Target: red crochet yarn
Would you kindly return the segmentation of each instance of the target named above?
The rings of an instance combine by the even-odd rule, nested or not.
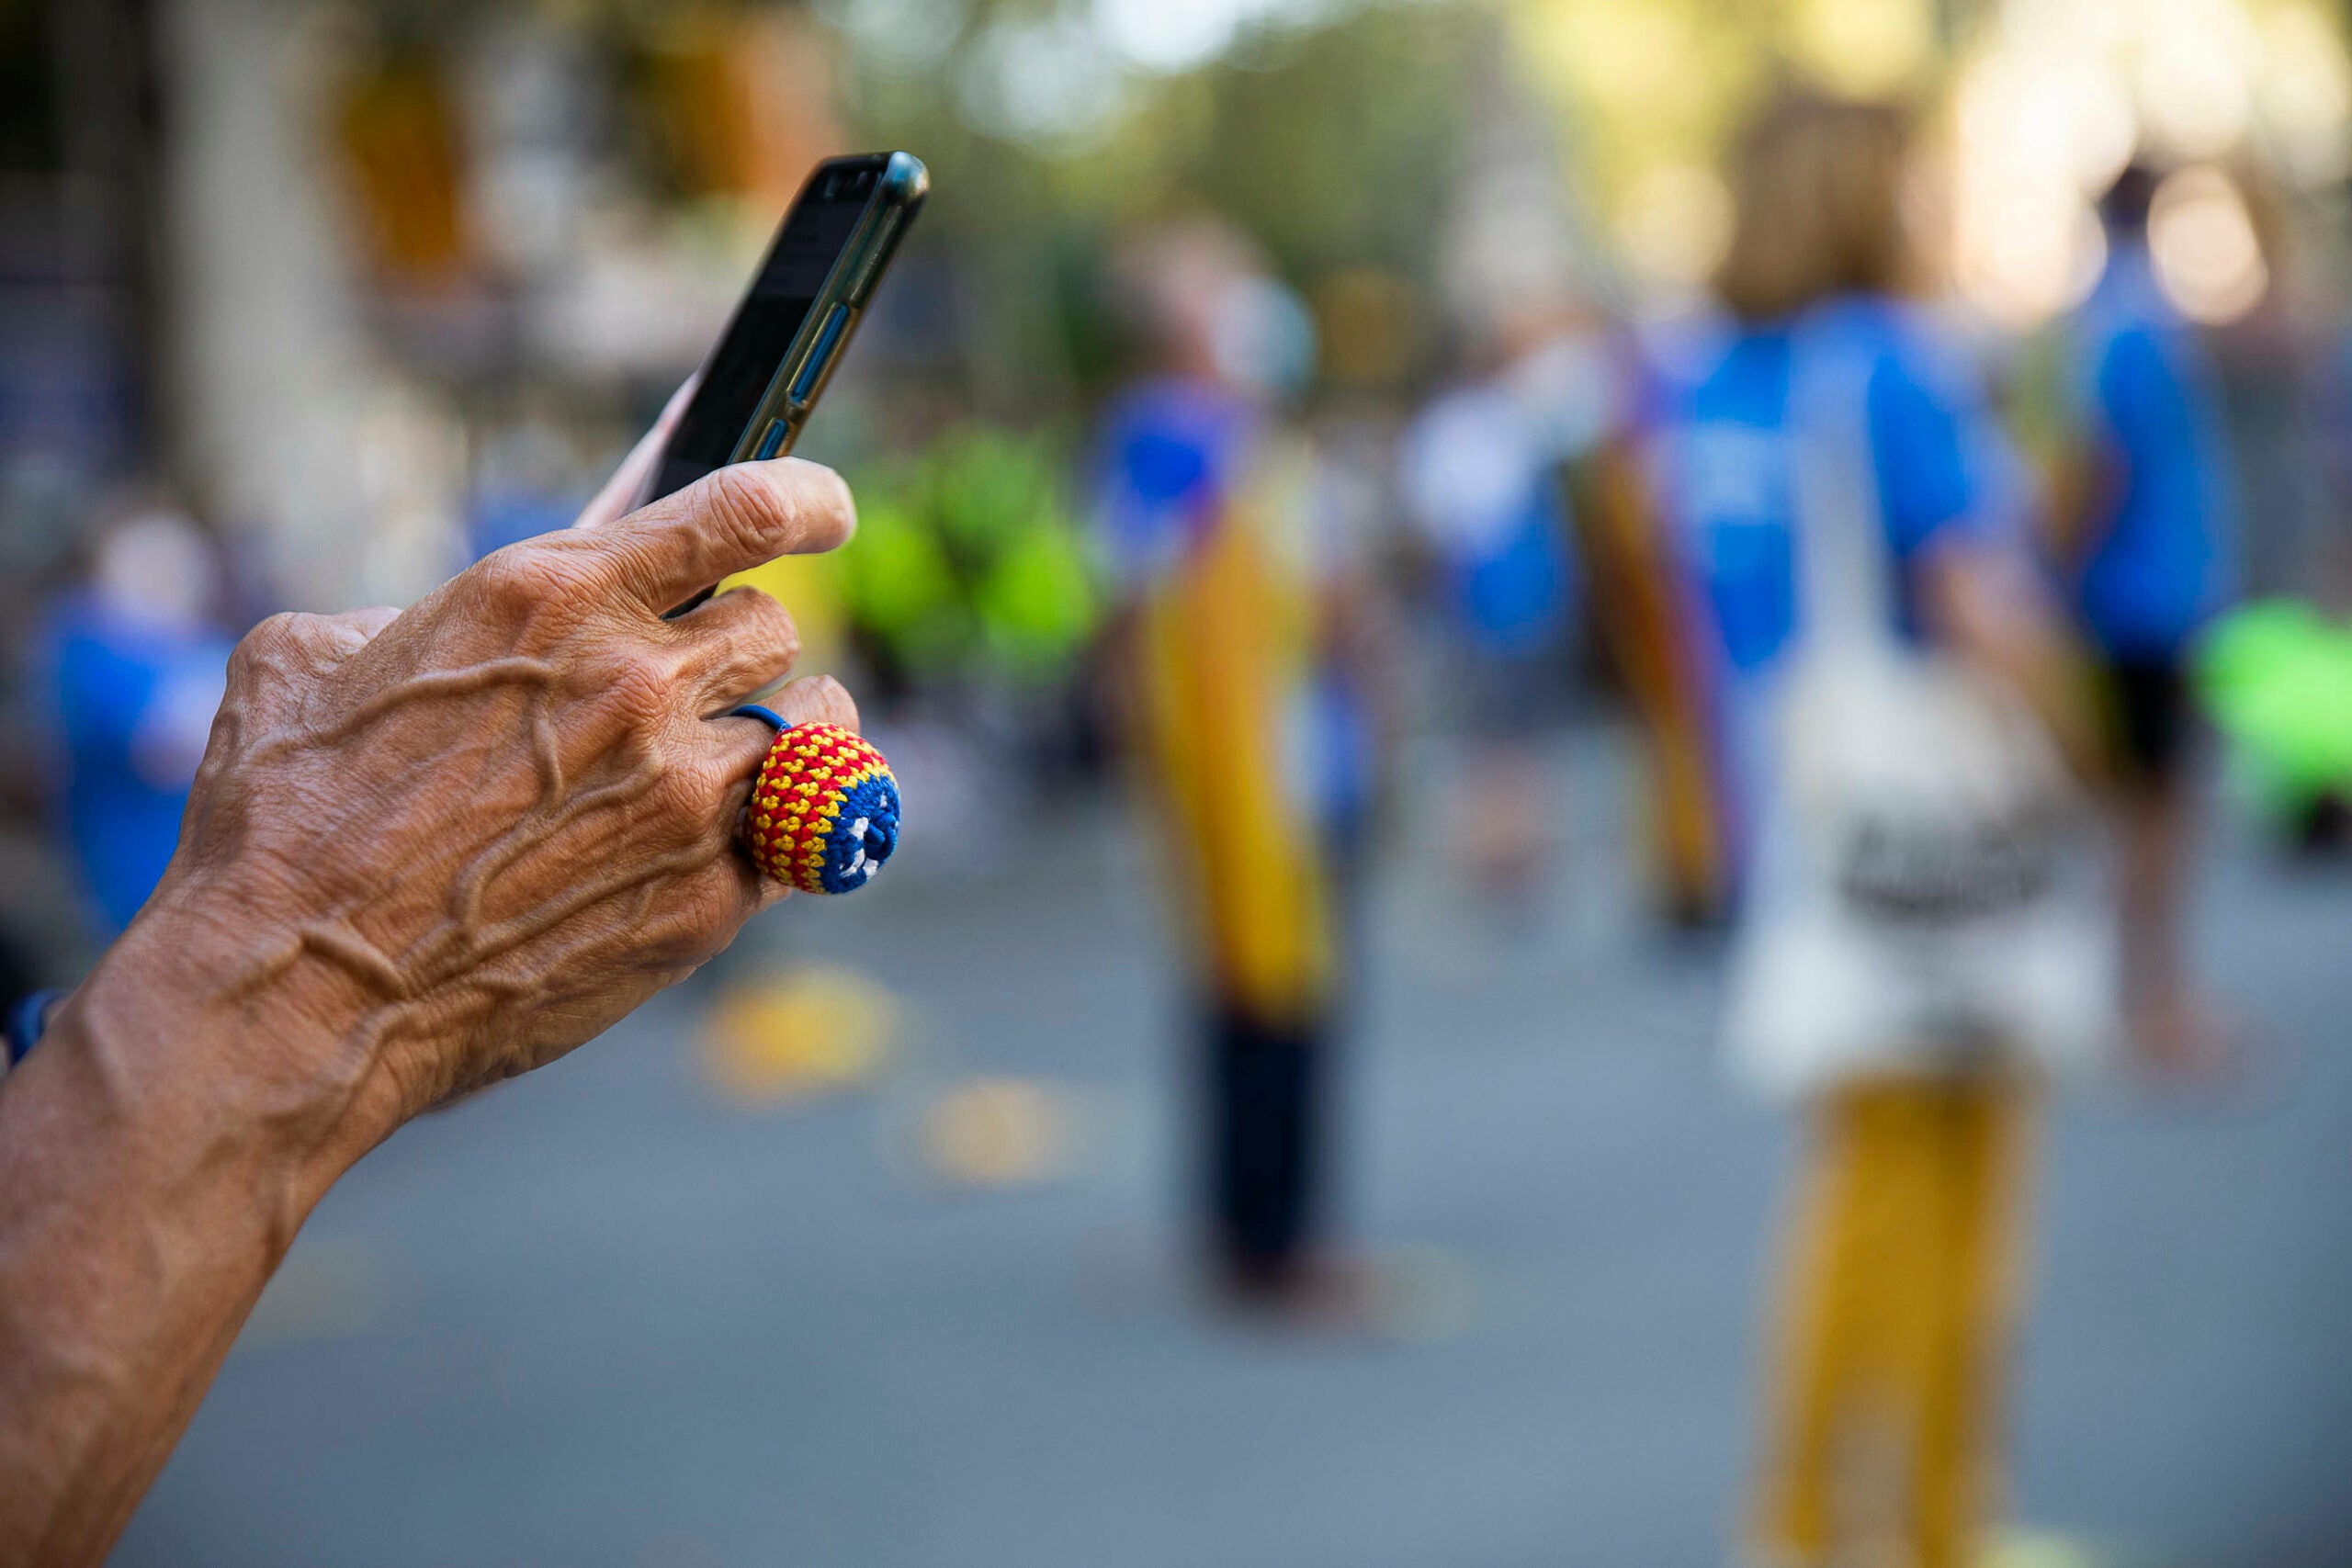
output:
[[[895,850],[899,827],[899,795],[895,779],[884,756],[855,732],[826,724],[802,724],[779,732],[772,745],[745,810],[742,835],[748,851],[764,872],[804,892],[839,894],[863,886]]]

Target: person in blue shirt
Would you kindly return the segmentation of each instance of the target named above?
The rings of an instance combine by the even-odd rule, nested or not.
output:
[[[1724,782],[1724,834],[1738,877],[1752,866],[1770,762],[1765,695],[1784,668],[1803,625],[1785,418],[1797,321],[1789,314],[1730,330],[1700,378],[1684,390],[1669,438],[1670,504],[1695,599]],[[1989,624],[2004,615],[2014,587],[2018,516],[2012,471],[1985,403],[1959,357],[1914,307],[1888,294],[1858,290],[1825,297],[1804,310],[1805,333],[1867,359],[1868,446],[1877,482],[1901,632],[1915,638],[1928,634],[1931,618],[1958,611]]]
[[[82,885],[93,936],[109,941],[126,927],[152,893],[176,847],[188,795],[222,692],[233,637],[220,621],[216,602],[226,585],[218,549],[196,524],[173,510],[141,511],[111,523],[99,535],[86,582],[61,595],[51,607],[36,645],[56,767],[53,811]]]
[[[1849,932],[1838,951],[1759,946],[1776,932],[1813,931],[1787,894],[1804,764],[1832,765],[1852,708],[1813,709],[1811,732],[1793,725],[1799,674],[1864,657],[1851,641],[1824,640],[1802,661],[1812,628],[1832,618],[1806,592],[1883,581],[1838,608],[1880,659],[1915,649],[2007,688],[2075,755],[2088,750],[2087,725],[2057,615],[2039,589],[2020,520],[2021,486],[1983,395],[1924,313],[1903,299],[1908,268],[1898,200],[1908,148],[1907,126],[1895,109],[1790,92],[1765,109],[1736,155],[1735,233],[1716,284],[1724,320],[1661,397],[1654,479],[1688,602],[1693,663],[1706,673],[1738,889],[1741,952],[1786,951],[1811,962],[1772,972],[1801,994],[1782,1063],[1743,1043],[1736,1001],[1730,1038],[1747,1075],[1801,1100],[1809,1119],[1798,1195],[1781,1248],[1751,1543],[1758,1562],[1827,1565],[1900,1537],[1903,1562],[1948,1568],[1979,1560],[1996,1470],[1999,1370],[2013,1308],[2007,1283],[2029,1196],[2021,1158],[2034,1119],[2029,1040],[1984,1039],[1966,1048],[1929,1008],[1882,1008],[1944,928],[1913,929],[1899,952]],[[1822,505],[1823,453],[1840,457],[1842,509]],[[1815,873],[1816,905],[1844,895]]]
[[[1105,410],[1100,438],[1094,510],[1117,613],[1108,640],[1147,815],[1165,849],[1176,935],[1193,998],[1191,1035],[1200,1061],[1201,1223],[1214,1285],[1232,1306],[1312,1324],[1352,1324],[1363,1313],[1370,1277],[1331,1247],[1332,1088],[1344,1043],[1358,854],[1370,803],[1376,745],[1368,586],[1312,450],[1275,406],[1287,366],[1310,364],[1306,321],[1241,235],[1211,220],[1155,229],[1130,254],[1128,286],[1150,334],[1151,371]]]
[[[1442,391],[1417,416],[1400,442],[1398,488],[1434,567],[1466,728],[1464,784],[1455,797],[1458,861],[1500,912],[1523,919],[1541,881],[1553,840],[1548,826],[1558,795],[1540,747],[1543,723],[1565,690],[1579,591],[1570,544],[1566,467],[1594,442],[1605,417],[1607,365],[1585,334],[1555,319],[1502,317],[1486,327],[1480,373]]]
[[[2099,204],[2109,254],[2100,280],[2069,325],[2068,402],[2073,440],[2059,470],[2052,520],[2055,554],[2083,634],[2101,669],[2111,736],[2109,770],[2120,831],[2123,977],[2126,1010],[2137,1043],[2154,1066],[2190,1068],[2213,1066],[2222,1033],[2188,977],[2181,931],[2191,831],[2188,767],[2193,727],[2186,665],[2192,641],[2233,594],[2236,502],[2216,378],[2194,330],[2164,296],[2152,264],[2146,233],[2157,177],[2137,163],[2121,172]]]

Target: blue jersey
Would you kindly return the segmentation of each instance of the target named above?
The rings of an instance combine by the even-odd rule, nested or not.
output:
[[[1915,311],[1888,299],[1857,297],[1830,301],[1794,324],[1782,322],[1734,329],[1679,381],[1661,389],[1658,485],[1684,581],[1698,666],[1711,690],[1736,855],[1745,852],[1747,824],[1770,770],[1762,697],[1802,624],[1793,446],[1789,426],[1792,365],[1800,335],[1813,351],[1858,358],[1866,367],[1862,404],[1890,572],[1894,636],[1917,637],[1919,627],[1912,566],[1931,547],[2014,526],[2017,472],[1981,390],[1958,355],[1938,341]]]
[[[1743,674],[1761,671],[1789,645],[1799,620],[1792,461],[1787,423],[1793,330],[1776,323],[1733,333],[1691,383],[1668,397],[1666,487],[1683,553],[1729,666]],[[2007,504],[2008,466],[1984,400],[1962,367],[1905,308],[1883,300],[1856,299],[1835,302],[1808,318],[1804,332],[1835,338],[1838,352],[1866,355],[1869,440],[1889,555],[1897,573],[1891,600],[1901,607],[1905,633],[1917,629],[1907,567],[1927,547],[1957,530],[1982,526]]]
[[[2144,247],[2119,243],[2103,276],[2075,323],[2072,391],[2076,417],[2116,480],[2102,515],[2088,520],[2093,545],[2071,586],[2080,618],[2092,639],[2110,655],[2171,658],[2227,600],[2233,589],[2234,496],[2214,376],[2192,329],[2161,296]]]
[[[1458,636],[1474,654],[1508,660],[1541,656],[1557,648],[1569,620],[1575,587],[1557,468],[1567,454],[1546,428],[1544,417],[1507,378],[1454,389],[1434,400],[1410,427],[1402,445],[1400,479],[1406,498],[1437,557]]]

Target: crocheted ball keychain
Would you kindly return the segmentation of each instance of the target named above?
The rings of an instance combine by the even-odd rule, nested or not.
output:
[[[741,835],[753,860],[764,872],[803,892],[841,895],[864,886],[890,857],[899,838],[900,796],[895,777],[882,754],[855,732],[821,722],[789,726],[772,709],[745,704],[731,714],[761,719],[777,729],[744,811]]]

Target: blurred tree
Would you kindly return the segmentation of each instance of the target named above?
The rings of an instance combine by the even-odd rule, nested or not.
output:
[[[1004,3],[976,6],[951,28],[953,39],[914,66],[851,28],[849,106],[861,141],[915,149],[933,168],[935,194],[913,244],[956,257],[970,298],[989,302],[959,319],[972,386],[981,407],[1009,415],[1034,414],[1097,390],[1115,370],[1113,324],[1095,272],[1111,231],[1125,223],[1188,205],[1223,211],[1262,242],[1283,274],[1301,284],[1331,268],[1368,265],[1420,283],[1430,276],[1439,220],[1464,152],[1463,105],[1477,51],[1502,25],[1488,7],[1449,3],[1369,8],[1317,29],[1266,28],[1242,35],[1223,60],[1186,73],[1121,78],[1117,106],[1094,124],[1022,136],[975,120],[970,76],[1001,55],[988,44],[993,29],[1020,29],[1016,41],[1035,36],[1037,8]]]

